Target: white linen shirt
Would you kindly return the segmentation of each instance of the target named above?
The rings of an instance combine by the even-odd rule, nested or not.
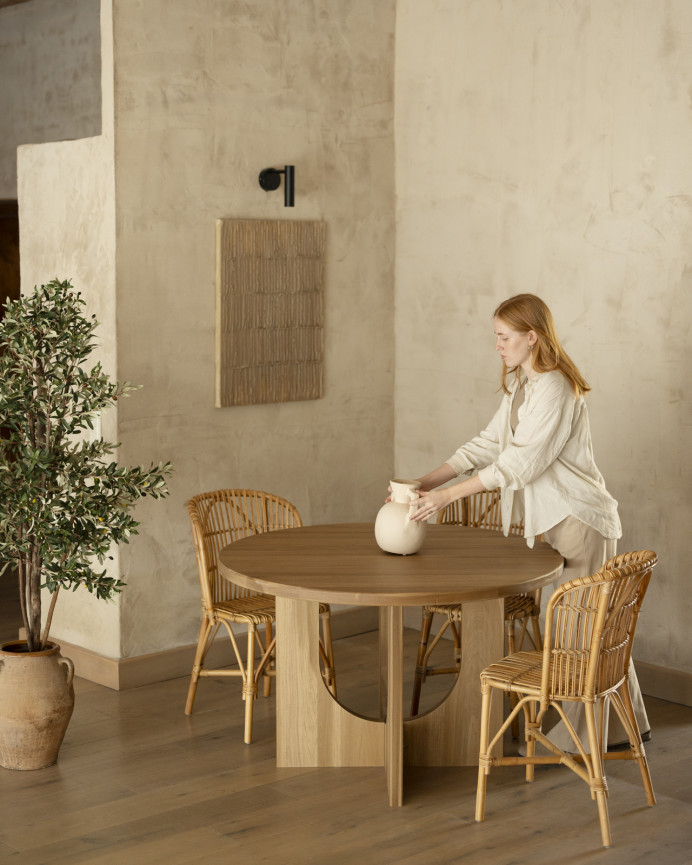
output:
[[[592,527],[605,538],[616,539],[622,535],[616,500],[607,492],[603,478],[594,461],[587,409],[583,396],[575,397],[571,384],[559,371],[553,371],[537,375],[526,382],[525,399],[518,411],[518,423],[513,434],[510,421],[512,402],[518,383],[513,381],[498,410],[485,430],[458,450],[446,461],[458,476],[478,471],[479,479],[488,490],[501,489],[502,529],[507,536],[511,520],[514,491],[524,489],[524,534],[530,547],[536,537],[571,515]]]

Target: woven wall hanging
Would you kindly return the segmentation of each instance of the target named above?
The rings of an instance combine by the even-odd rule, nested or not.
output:
[[[326,223],[302,221],[218,219],[216,239],[217,264],[216,271],[217,300],[216,341],[216,407],[316,399],[323,395],[323,289]]]

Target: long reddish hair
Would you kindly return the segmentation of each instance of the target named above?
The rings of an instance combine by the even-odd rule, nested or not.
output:
[[[503,301],[497,308],[492,316],[500,319],[513,330],[522,333],[534,332],[537,337],[537,342],[533,350],[533,368],[540,373],[558,370],[570,383],[576,396],[583,395],[591,389],[576,366],[564,350],[557,335],[551,311],[542,299],[532,294],[520,294]],[[521,367],[508,368],[503,361],[502,378],[502,389],[508,394],[507,376],[513,372],[520,379]]]

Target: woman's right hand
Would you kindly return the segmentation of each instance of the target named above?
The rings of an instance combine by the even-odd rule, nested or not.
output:
[[[450,488],[446,488],[438,491],[425,491],[421,490],[422,495],[412,503],[417,509],[410,519],[414,521],[426,521],[443,509],[450,503],[452,494]]]

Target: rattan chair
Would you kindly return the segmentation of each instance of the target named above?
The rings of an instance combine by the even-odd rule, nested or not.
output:
[[[418,649],[411,705],[411,715],[415,717],[418,713],[422,685],[430,675],[458,674],[461,661],[461,604],[444,604],[423,606]],[[527,635],[535,648],[540,649],[542,645],[539,621],[541,591],[513,595],[505,598],[505,631],[508,653],[520,650]],[[437,523],[482,528],[501,531],[500,495],[498,490],[481,492],[456,501],[449,505],[438,514]],[[440,640],[449,628],[454,644],[453,665],[431,666],[430,659]],[[440,629],[430,642],[433,621],[436,614],[445,617]],[[523,522],[510,526],[510,534],[523,535]],[[514,736],[519,735],[518,723],[513,730]],[[532,634],[527,631],[528,623],[532,625]],[[519,624],[519,634],[517,640],[516,628]]]
[[[271,686],[269,677],[275,675],[273,666],[275,602],[272,596],[247,590],[223,578],[218,569],[219,551],[232,542],[253,534],[302,526],[300,515],[293,505],[280,497],[260,491],[239,489],[223,489],[194,496],[187,504],[196,554],[202,593],[202,622],[184,714],[192,713],[199,677],[233,676],[242,678],[242,696],[245,701],[245,720],[244,741],[249,745],[252,740],[253,705],[257,696],[259,679],[263,679],[265,696],[269,695]],[[226,628],[236,657],[238,669],[205,669],[205,659],[222,624]],[[335,696],[336,692],[329,605],[320,603],[322,635],[319,647],[325,682]],[[244,659],[233,630],[233,623],[247,626],[247,647]],[[255,664],[255,643],[262,653],[259,663]],[[257,628],[265,627],[265,641],[263,646]]]
[[[553,593],[547,605],[543,651],[517,652],[486,668],[481,675],[482,706],[476,820],[484,820],[487,777],[492,767],[504,765],[526,765],[526,781],[533,781],[534,765],[564,763],[589,785],[592,798],[597,802],[603,845],[608,848],[611,844],[604,760],[617,759],[633,760],[638,763],[648,804],[656,804],[644,749],[634,713],[628,686],[631,651],[637,620],[657,557],[652,551],[639,551],[614,557],[595,575],[566,582]],[[521,711],[525,719],[526,757],[491,756],[513,718]],[[556,709],[574,742],[575,754],[560,751],[543,733],[541,725],[546,712],[551,706]],[[604,708],[608,699],[628,733],[629,747],[626,751],[608,752],[604,728]],[[490,729],[491,698],[494,690],[516,694],[519,701],[491,740]],[[579,702],[584,706],[589,742],[582,742],[562,710],[564,702]],[[535,755],[536,741],[551,752],[545,756]]]

